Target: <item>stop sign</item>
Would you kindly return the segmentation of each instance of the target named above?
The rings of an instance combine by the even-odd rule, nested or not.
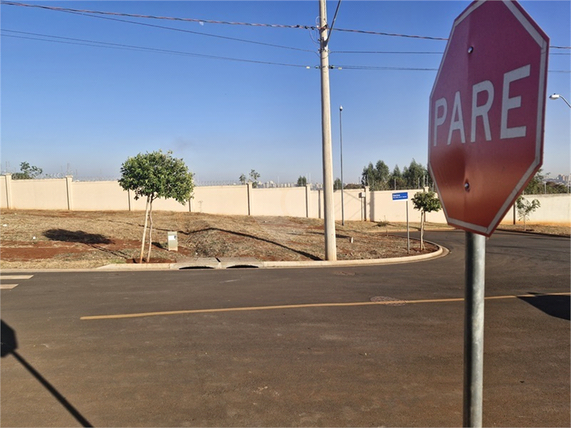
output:
[[[490,1],[475,1],[455,20],[430,97],[429,122],[428,166],[435,183],[449,224],[473,232],[490,236],[542,163],[543,151],[543,132],[549,39],[516,1]]]

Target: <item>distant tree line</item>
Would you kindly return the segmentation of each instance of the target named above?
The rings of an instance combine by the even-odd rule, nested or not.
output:
[[[523,193],[529,195],[550,194],[569,193],[569,188],[566,184],[557,183],[549,181],[545,181],[545,177],[541,169],[540,169],[528,184]]]
[[[408,167],[406,165],[402,171],[397,164],[391,172],[388,166],[384,161],[380,160],[374,165],[371,163],[367,166],[363,168],[361,184],[369,187],[371,191],[388,190],[414,189],[428,187],[433,188],[433,182],[427,170],[424,166],[413,159]]]

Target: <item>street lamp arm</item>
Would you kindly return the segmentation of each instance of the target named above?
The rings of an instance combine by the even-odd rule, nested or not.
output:
[[[571,105],[568,100],[563,97],[562,95],[555,93],[549,96],[549,98],[553,100],[560,99],[558,98],[562,99],[571,109]]]

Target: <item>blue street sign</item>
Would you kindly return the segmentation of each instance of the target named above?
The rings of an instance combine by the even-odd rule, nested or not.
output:
[[[400,192],[396,193],[392,193],[392,200],[407,200],[408,198],[408,192]]]

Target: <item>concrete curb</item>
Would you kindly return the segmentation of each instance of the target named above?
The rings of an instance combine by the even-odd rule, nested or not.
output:
[[[187,262],[171,263],[127,264],[118,265],[120,264],[107,265],[94,269],[96,271],[137,271],[141,270],[150,271],[178,270],[191,269],[215,269],[215,270],[241,267],[260,268],[307,268],[330,267],[361,266],[411,263],[425,261],[445,256],[449,253],[448,249],[437,244],[430,243],[439,247],[437,251],[427,254],[412,256],[378,259],[345,260],[331,261],[261,261],[250,258],[239,258],[219,260],[214,258],[208,259],[199,259]]]
[[[558,237],[571,239],[571,235],[567,235],[553,234],[542,232],[538,232],[531,230],[523,231],[525,230],[521,230],[505,229],[497,226],[496,231],[510,233],[512,233],[530,235],[536,235],[552,237]]]
[[[445,257],[450,252],[447,248],[430,241],[424,241],[439,247],[436,251],[428,254],[380,259],[341,260],[333,261],[261,261],[251,258],[198,258],[189,262],[169,263],[129,264],[112,264],[94,268],[62,269],[2,269],[1,273],[5,274],[22,272],[47,273],[72,272],[125,272],[148,271],[172,271],[188,269],[210,269],[219,270],[237,268],[266,268],[270,269],[293,268],[345,267],[350,266],[367,266],[414,263]]]

